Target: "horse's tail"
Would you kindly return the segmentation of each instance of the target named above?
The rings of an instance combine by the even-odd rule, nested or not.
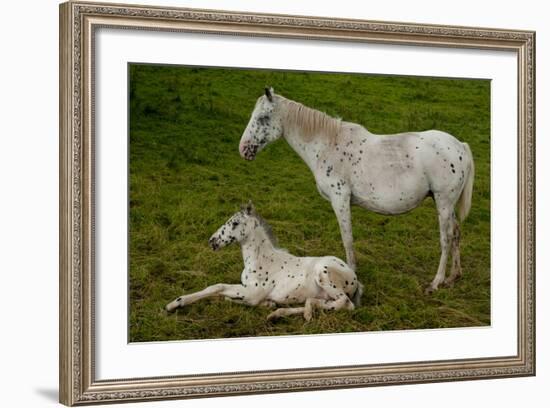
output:
[[[474,162],[472,153],[468,144],[466,143],[462,143],[465,147],[466,151],[470,164],[470,168],[460,197],[458,201],[458,216],[460,221],[462,221],[467,217],[469,212],[471,208],[471,204],[473,187],[475,170]]]
[[[352,300],[353,303],[355,307],[357,307],[361,306],[361,299],[364,289],[363,290],[364,286],[358,280],[357,282],[358,286],[351,300]]]

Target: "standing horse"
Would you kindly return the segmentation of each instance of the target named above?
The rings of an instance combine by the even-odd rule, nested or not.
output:
[[[356,263],[353,248],[350,205],[355,204],[380,214],[395,215],[407,212],[417,207],[428,195],[433,197],[438,211],[440,235],[441,255],[438,270],[426,292],[431,293],[443,282],[450,287],[461,274],[459,246],[460,232],[454,209],[458,205],[458,217],[460,221],[464,220],[470,210],[474,176],[474,162],[469,146],[447,133],[435,130],[387,135],[379,135],[371,133],[361,125],[340,120],[274,93],[272,88],[265,88],[265,94],[259,98],[240,141],[239,152],[244,159],[251,160],[268,144],[282,136],[304,161],[313,173],[320,194],[331,202],[339,224],[348,264],[355,270]],[[449,250],[452,255],[451,275],[445,280],[445,271]]]
[[[276,305],[286,305],[268,315],[268,319],[297,314],[303,314],[304,318],[309,321],[315,308],[334,310],[343,309],[353,310],[359,304],[362,293],[362,285],[357,279],[354,271],[340,259],[331,256],[319,257],[296,257],[283,250],[278,248],[270,227],[255,211],[253,206],[250,202],[245,208],[235,214],[213,234],[209,241],[210,246],[216,250],[236,241],[241,245],[244,267],[241,277],[241,284],[225,284],[221,283],[210,286],[198,292],[179,297],[165,307],[168,312],[208,297],[223,296],[234,301],[254,306],[259,304],[272,307]],[[304,307],[287,307],[291,305],[305,303]]]

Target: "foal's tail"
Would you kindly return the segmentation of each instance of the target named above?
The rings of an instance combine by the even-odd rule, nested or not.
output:
[[[364,286],[358,280],[357,282],[358,286],[351,300],[355,307],[357,307],[361,306],[361,299],[364,289],[363,290]]]
[[[474,162],[472,153],[468,144],[466,143],[462,143],[465,147],[466,151],[470,164],[470,169],[467,175],[467,179],[458,202],[458,212],[459,220],[462,221],[466,218],[471,208],[471,204],[473,187],[475,170]]]

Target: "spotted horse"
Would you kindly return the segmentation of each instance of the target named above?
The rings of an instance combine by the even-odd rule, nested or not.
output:
[[[269,320],[291,315],[302,314],[307,322],[311,319],[315,309],[336,310],[344,309],[352,310],[359,305],[363,289],[362,284],[358,281],[354,270],[341,260],[333,256],[315,257],[297,257],[278,247],[276,240],[269,225],[255,210],[253,205],[250,201],[246,206],[236,213],[212,235],[208,242],[212,249],[217,250],[235,242],[240,243],[244,265],[241,276],[241,284],[232,284],[218,283],[197,292],[180,296],[165,307],[169,312],[208,297],[221,296],[237,302],[253,306],[260,305],[271,307],[281,306],[267,316]]]
[[[459,248],[460,234],[458,222],[464,220],[470,211],[474,177],[474,160],[469,146],[447,133],[436,130],[385,135],[374,134],[359,124],[343,121],[274,93],[273,88],[266,88],[265,93],[257,101],[240,142],[239,151],[243,159],[252,160],[265,146],[281,137],[285,139],[312,171],[319,193],[331,203],[339,224],[348,264],[355,271],[356,263],[353,245],[350,205],[354,204],[377,213],[388,215],[402,214],[418,207],[427,196],[433,197],[438,212],[441,253],[437,273],[425,292],[432,293],[443,283],[450,287],[462,273]],[[445,272],[449,251],[453,257],[450,276],[445,280]],[[458,211],[458,220],[455,212],[455,206]]]

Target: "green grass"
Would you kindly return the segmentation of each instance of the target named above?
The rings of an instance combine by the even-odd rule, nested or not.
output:
[[[130,342],[406,329],[441,328],[490,325],[490,81],[473,80],[227,69],[211,69],[142,65],[130,65],[130,203],[129,226]],[[437,216],[433,201],[427,198],[418,209],[401,216],[382,216],[357,207],[353,208],[353,232],[358,263],[357,275],[365,287],[361,307],[353,311],[318,312],[308,324],[298,315],[267,323],[268,309],[235,304],[221,299],[203,300],[168,315],[162,308],[180,294],[193,292],[215,283],[239,283],[242,266],[240,250],[237,244],[214,253],[206,244],[210,235],[247,201],[252,198],[258,211],[272,226],[281,246],[300,256],[334,255],[345,259],[337,222],[329,203],[318,194],[312,174],[284,140],[277,141],[260,153],[254,162],[246,162],[238,155],[238,143],[256,101],[266,84],[272,85],[277,93],[346,120],[359,123],[376,133],[393,133],[434,128],[445,131],[470,144],[476,165],[472,211],[462,226],[461,252],[464,276],[453,288],[440,290],[428,297],[422,291],[435,275],[440,255]]]

